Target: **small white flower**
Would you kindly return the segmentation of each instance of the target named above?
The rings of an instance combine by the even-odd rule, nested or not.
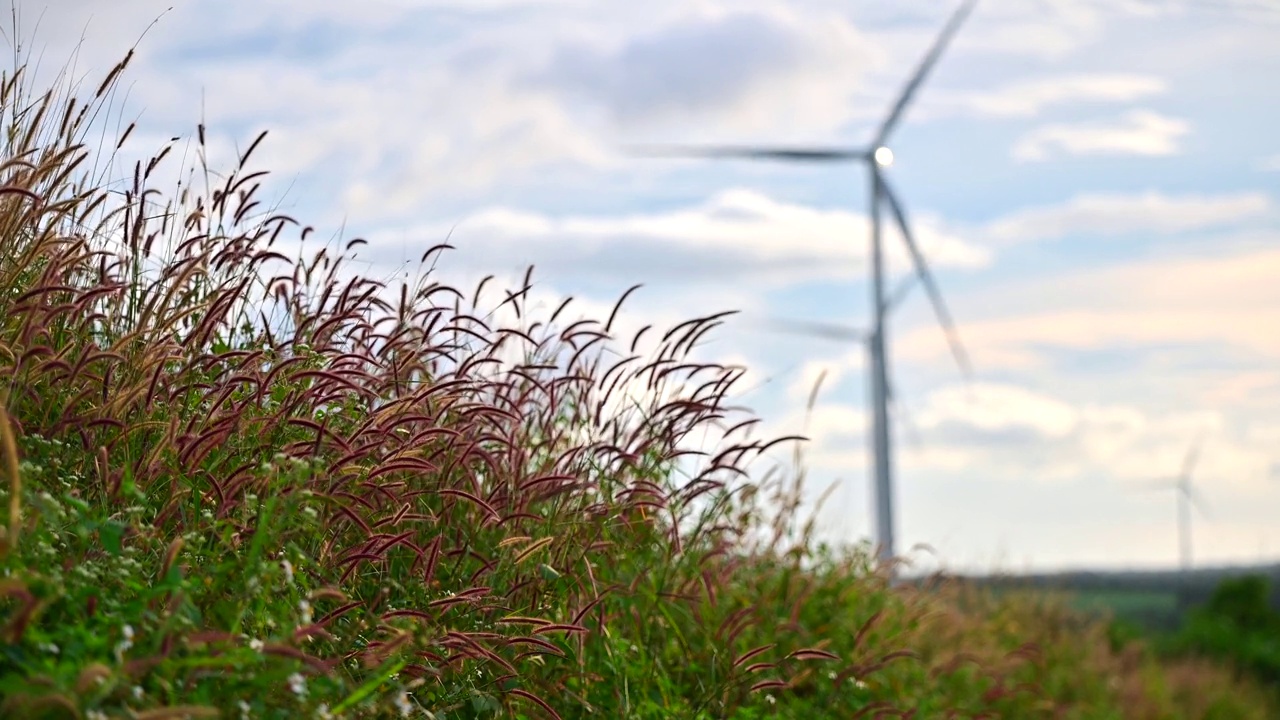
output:
[[[88,710],[85,715],[88,720],[108,720],[107,715],[101,711],[97,710]]]
[[[141,700],[144,694],[143,687],[134,685],[132,688],[132,694],[136,700]]]
[[[130,625],[126,624],[122,629],[123,638],[115,647],[115,655],[118,662],[123,662],[123,653],[130,649],[133,645],[132,641],[134,637],[134,630]]]
[[[771,694],[766,694],[765,698],[767,702],[771,705],[776,704],[776,698]]]
[[[310,625],[313,620],[312,609],[310,603],[304,599],[299,601],[299,607],[302,618],[302,623],[305,625]]]
[[[249,720],[249,714],[251,707],[247,701],[243,700],[238,700],[237,705],[241,712],[241,720]]]
[[[333,717],[329,710],[327,703],[323,703],[317,708],[316,715],[319,720],[332,720]]]
[[[249,647],[256,652],[261,652],[264,646],[264,644],[262,640],[255,638],[249,641]]]
[[[282,566],[284,570],[286,579],[289,584],[294,583],[294,571],[292,563],[287,558],[282,561]]]
[[[294,694],[300,697],[305,696],[307,691],[305,677],[298,673],[294,673],[289,676],[288,681],[290,689]]]
[[[394,703],[400,713],[401,717],[409,717],[413,710],[413,706],[408,697],[408,693],[402,690],[395,698]]]

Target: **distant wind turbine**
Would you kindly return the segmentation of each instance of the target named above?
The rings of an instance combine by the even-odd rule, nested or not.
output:
[[[1192,532],[1192,506],[1204,516],[1208,515],[1203,499],[1193,484],[1192,476],[1203,446],[1204,434],[1202,433],[1193,441],[1184,459],[1180,474],[1175,477],[1155,481],[1152,485],[1152,489],[1172,489],[1176,491],[1178,499],[1178,537],[1180,568],[1184,576],[1192,567],[1193,555]]]
[[[902,91],[867,148],[713,146],[709,147],[668,146],[640,148],[640,153],[651,156],[760,160],[809,163],[867,162],[870,176],[870,201],[873,328],[865,337],[871,361],[873,452],[875,477],[874,492],[878,558],[891,579],[894,575],[895,539],[889,409],[888,363],[885,319],[892,305],[885,294],[885,278],[881,231],[881,209],[886,204],[900,230],[919,278],[929,296],[957,363],[967,379],[972,375],[971,367],[941,293],[911,232],[902,206],[883,175],[883,170],[893,163],[893,153],[887,145],[889,136],[901,120],[907,107],[955,34],[976,5],[977,0],[964,0],[945,26]]]

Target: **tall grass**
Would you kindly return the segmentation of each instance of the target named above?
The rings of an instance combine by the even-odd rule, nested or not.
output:
[[[1119,717],[1129,702],[1157,702],[1164,691],[1144,683],[1137,701],[1113,687],[1115,660],[1100,643],[1066,629],[1070,616],[887,587],[862,548],[837,552],[815,545],[798,511],[798,477],[749,473],[762,454],[796,438],[752,439],[756,418],[727,401],[742,371],[691,360],[692,347],[726,317],[718,314],[619,340],[610,318],[573,320],[568,302],[540,315],[528,302],[532,276],[487,306],[481,286],[465,291],[440,283],[430,264],[448,245],[426,250],[419,279],[391,284],[351,270],[360,239],[298,255],[299,241],[314,231],[256,200],[266,176],[250,162],[265,134],[256,137],[225,176],[210,169],[203,125],[193,138],[195,160],[169,195],[157,184],[179,153],[177,139],[128,170],[122,190],[92,168],[124,147],[133,128],[96,147],[86,139],[127,67],[128,57],[89,93],[28,91],[21,66],[0,83],[0,461],[6,519],[0,544],[0,714],[6,717],[691,717]],[[697,453],[689,440],[710,431],[720,440]]]

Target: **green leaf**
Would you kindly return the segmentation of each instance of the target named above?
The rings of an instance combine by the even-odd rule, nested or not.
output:
[[[358,688],[349,696],[332,709],[332,713],[336,715],[343,712],[361,702],[371,695],[387,680],[397,673],[407,665],[408,660],[400,660],[387,666],[373,678]]]
[[[99,526],[98,530],[100,539],[104,548],[112,555],[117,556],[121,554],[122,550],[122,538],[127,526],[114,521],[106,521]]]
[[[478,713],[497,713],[502,709],[500,704],[497,699],[488,694],[481,693],[471,697],[471,703],[474,711]]]

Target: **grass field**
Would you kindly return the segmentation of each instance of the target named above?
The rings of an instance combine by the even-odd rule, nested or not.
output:
[[[1105,614],[1153,631],[1169,631],[1178,627],[1189,609],[1207,602],[1224,580],[1252,575],[1269,578],[1272,590],[1269,601],[1272,608],[1280,612],[1280,565],[1212,567],[1193,570],[1185,575],[1178,571],[1081,571],[1039,575],[968,577],[963,579],[978,586],[1000,590],[1012,588],[1048,590],[1065,594],[1072,608],[1092,614]]]
[[[1106,590],[1085,590],[1073,594],[1071,604],[1074,609],[1089,613],[1105,612],[1119,618],[1149,626],[1175,626],[1181,614],[1180,601],[1177,592]]]

